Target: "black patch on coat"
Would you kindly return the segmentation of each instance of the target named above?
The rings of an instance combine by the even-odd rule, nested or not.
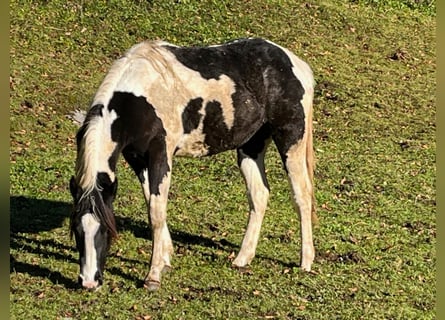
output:
[[[145,181],[145,178],[143,174],[143,170],[148,168],[148,164],[147,166],[148,160],[147,162],[148,155],[143,154],[137,151],[132,145],[127,145],[122,151],[124,158],[134,171],[140,182],[142,185]]]
[[[205,135],[205,144],[209,146],[209,154],[214,154],[226,150],[231,149],[231,146],[227,144],[230,142],[226,138],[229,134],[229,130],[226,125],[224,121],[223,113],[221,108],[221,104],[217,101],[212,101],[207,103],[205,110],[205,117],[203,121],[203,132]]]
[[[271,137],[272,130],[271,129],[270,124],[267,123],[261,127],[244,145],[237,149],[237,156],[238,166],[240,167],[243,159],[249,157],[256,161],[258,158],[259,154],[265,150],[267,142]],[[264,186],[270,191],[268,182],[266,178],[265,171],[261,175]]]
[[[112,182],[108,174],[109,173],[102,172],[98,172],[96,181],[98,182],[98,185],[101,190],[102,197],[105,204],[111,208],[117,192],[118,182],[117,178],[113,181]]]
[[[301,82],[294,75],[291,60],[283,50],[275,45],[262,39],[252,38],[248,39],[240,39],[220,46],[202,47],[175,47],[166,45],[165,48],[172,52],[178,60],[187,67],[198,72],[204,79],[220,79],[221,75],[226,75],[235,82],[235,93],[231,96],[235,110],[233,129],[226,131],[214,121],[205,118],[204,132],[212,134],[210,138],[206,139],[212,153],[218,152],[243,145],[266,123],[270,124],[273,138],[283,158],[291,147],[303,137],[304,132],[305,116],[301,102],[304,92]],[[212,107],[209,111],[219,119],[223,119],[218,110]]]
[[[166,150],[166,133],[161,120],[156,114],[153,106],[142,96],[135,96],[134,94],[126,92],[114,92],[113,96],[108,106],[109,111],[113,110],[117,113],[118,117],[113,123],[111,129],[112,140],[118,143],[119,151],[121,150],[125,158],[133,169],[140,180],[143,179],[142,170],[147,167],[149,174],[150,194],[160,195],[159,186],[163,179],[170,170]]]
[[[99,186],[102,188],[108,186],[112,184],[112,182],[109,176],[106,172],[98,172],[97,175],[96,181],[97,181]]]
[[[242,151],[245,155],[255,160],[258,159],[258,155],[263,152],[266,146],[266,141],[270,139],[272,131],[270,126],[271,125],[267,123],[260,128],[251,139],[250,139],[243,145],[238,149]],[[241,165],[240,160],[237,165]]]
[[[185,108],[182,115],[182,121],[185,135],[186,134],[188,134],[193,130],[197,129],[201,120],[202,116],[199,112],[202,107],[203,103],[203,99],[201,98],[197,98],[189,101],[189,102]]]

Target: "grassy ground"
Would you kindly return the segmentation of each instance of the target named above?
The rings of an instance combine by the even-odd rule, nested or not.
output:
[[[434,3],[430,1],[353,1],[327,0],[298,2],[287,0],[261,1],[58,1],[10,1],[10,121],[11,125],[10,172],[11,241],[10,246],[10,319],[405,319],[435,319],[436,287],[435,112],[436,68]],[[146,208],[136,179],[122,161],[119,168],[120,187],[115,205],[120,235],[112,247],[105,274],[106,283],[98,293],[79,291],[74,284],[78,274],[77,253],[68,234],[68,219],[71,201],[67,186],[74,169],[76,126],[65,117],[71,110],[88,107],[91,98],[113,59],[139,40],[160,38],[180,44],[210,44],[245,36],[263,36],[289,48],[312,65],[317,83],[314,123],[317,160],[316,181],[320,223],[314,233],[317,255],[313,274],[298,271],[299,233],[298,219],[290,204],[288,186],[275,149],[271,147],[267,159],[271,196],[255,260],[244,274],[230,268],[230,259],[239,248],[247,218],[245,190],[232,152],[205,159],[176,159],[169,205],[169,222],[175,246],[173,270],[166,275],[160,292],[149,294],[141,286],[150,256]]]

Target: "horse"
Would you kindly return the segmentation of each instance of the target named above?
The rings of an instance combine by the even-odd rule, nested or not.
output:
[[[254,257],[269,196],[269,187],[266,177],[264,161],[266,150],[271,141],[275,143],[291,186],[293,202],[300,218],[301,249],[300,254],[300,269],[310,272],[315,254],[311,224],[316,220],[314,190],[314,156],[312,127],[314,84],[313,73],[309,65],[284,47],[262,38],[243,38],[221,44],[206,46],[180,46],[163,41],[144,41],[134,45],[122,56],[115,60],[99,87],[76,135],[77,151],[75,174],[70,178],[69,188],[74,201],[74,208],[70,217],[70,235],[74,235],[79,257],[80,272],[78,280],[81,287],[94,291],[102,286],[106,258],[112,241],[118,235],[113,208],[118,186],[116,167],[121,154],[132,169],[140,182],[146,203],[152,235],[152,246],[150,268],[143,285],[151,291],[159,290],[162,272],[170,268],[173,245],[166,219],[167,200],[171,177],[173,156],[202,157],[236,149],[238,166],[245,181],[250,212],[246,231],[238,254],[232,262],[233,267],[245,268]]]

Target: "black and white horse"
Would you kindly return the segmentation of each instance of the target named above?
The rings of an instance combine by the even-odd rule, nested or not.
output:
[[[95,289],[102,284],[106,256],[112,239],[117,233],[112,205],[117,190],[116,165],[121,152],[139,179],[146,200],[152,232],[152,248],[151,267],[144,281],[149,290],[157,290],[160,285],[162,271],[171,266],[172,242],[166,220],[167,199],[171,178],[173,156],[206,156],[232,149],[237,149],[238,163],[246,184],[250,208],[249,220],[240,251],[233,262],[234,266],[243,267],[250,263],[254,256],[269,195],[269,189],[265,174],[264,157],[269,142],[273,140],[280,154],[292,188],[294,201],[299,212],[301,224],[301,269],[310,271],[314,256],[311,219],[315,218],[313,176],[314,164],[312,134],[312,110],[314,83],[311,68],[288,50],[266,40],[250,38],[207,47],[182,47],[160,41],[139,43],[128,50],[124,56],[115,61],[99,88],[77,136],[77,157],[75,173],[70,182],[70,190],[74,200],[74,209],[70,221],[71,234],[74,234],[79,255],[80,271],[79,282],[84,288]]]

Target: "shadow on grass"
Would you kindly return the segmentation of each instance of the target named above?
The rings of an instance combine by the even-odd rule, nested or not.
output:
[[[55,284],[61,284],[70,289],[77,287],[77,283],[71,279],[66,277],[59,272],[50,269],[37,263],[35,264],[25,262],[18,260],[27,254],[34,254],[57,260],[69,261],[77,264],[77,260],[68,253],[75,248],[69,244],[61,244],[51,239],[36,239],[34,235],[43,231],[49,231],[62,226],[64,221],[70,215],[72,205],[64,202],[41,199],[30,198],[22,196],[10,196],[10,251],[15,250],[21,254],[10,254],[10,273],[26,273],[33,277],[39,277],[48,279]]]
[[[239,249],[238,246],[224,239],[218,240],[214,240],[200,235],[196,235],[185,232],[178,230],[170,230],[171,236],[174,243],[180,243],[186,245],[192,246],[196,246],[196,245],[210,248],[217,249],[229,252]],[[122,217],[116,216],[116,222],[118,226],[118,230],[127,230],[132,232],[135,237],[151,240],[151,228],[147,222],[136,221],[130,218],[126,217]]]
[[[33,254],[56,260],[67,261],[77,265],[77,252],[74,241],[67,238],[67,244],[62,244],[51,239],[39,239],[34,235],[44,231],[49,231],[61,227],[70,214],[72,206],[70,203],[41,199],[30,198],[22,196],[10,196],[10,249],[21,253],[17,254],[10,253],[10,273],[26,273],[34,277],[46,278],[55,284],[61,284],[70,289],[79,287],[76,282],[57,271],[53,271],[46,267],[39,264],[30,264],[16,259],[27,254]],[[205,247],[229,252],[238,251],[239,246],[224,239],[215,240],[199,235],[192,234],[178,230],[171,230],[172,241],[187,247]],[[133,233],[135,237],[151,240],[151,231],[148,223],[142,223],[127,217],[116,216],[116,221],[119,231],[127,230]],[[141,282],[137,279],[115,267],[110,267],[105,271],[131,281]],[[298,265],[288,263],[272,258],[258,255],[257,259],[269,260],[287,267],[293,267]],[[119,257],[124,260],[124,257]],[[199,250],[198,248],[192,250]]]
[[[56,272],[44,267],[38,265],[34,265],[18,261],[10,254],[10,272],[26,273],[33,277],[48,278],[53,284],[60,284],[64,286],[68,289],[74,289],[79,287],[77,283],[71,279],[64,277],[60,272]]]
[[[49,231],[62,225],[65,218],[69,217],[72,206],[65,202],[53,201],[42,199],[38,199],[21,196],[10,196],[10,229],[12,234],[23,233],[37,233],[43,231]]]

